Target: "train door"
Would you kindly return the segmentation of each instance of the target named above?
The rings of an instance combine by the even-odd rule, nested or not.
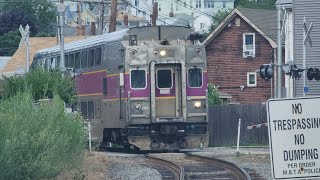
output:
[[[158,122],[165,119],[168,120],[176,119],[180,119],[182,113],[181,96],[181,64],[155,64],[154,72],[155,74],[154,88],[155,92],[155,115]]]

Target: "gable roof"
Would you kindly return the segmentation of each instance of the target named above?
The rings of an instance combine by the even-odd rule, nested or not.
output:
[[[277,14],[275,10],[250,9],[244,8],[235,8],[209,35],[203,42],[202,44],[206,45],[226,27],[237,14],[252,27],[266,39],[274,49],[275,48],[277,47]]]

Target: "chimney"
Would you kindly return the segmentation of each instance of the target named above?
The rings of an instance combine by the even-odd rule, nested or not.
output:
[[[94,36],[96,35],[96,23],[95,22],[91,22],[91,35],[95,35]]]

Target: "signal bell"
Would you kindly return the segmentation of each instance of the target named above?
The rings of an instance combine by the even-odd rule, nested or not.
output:
[[[260,77],[263,79],[268,80],[272,78],[273,76],[273,66],[270,64],[264,64],[260,66]]]
[[[318,68],[310,68],[312,67],[308,68],[307,72],[307,76],[308,80],[310,80],[314,79],[318,81],[320,80],[320,72]]]

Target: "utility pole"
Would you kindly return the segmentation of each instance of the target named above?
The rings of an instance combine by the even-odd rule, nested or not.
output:
[[[153,6],[152,21],[152,26],[156,26],[156,21],[158,17],[158,4],[159,3],[155,2],[154,1]]]
[[[105,4],[103,1],[101,4],[100,2],[100,6],[101,10],[100,8],[99,23],[99,35],[102,35],[103,34],[104,24],[104,16]]]
[[[65,6],[63,2],[63,0],[60,0],[60,4],[58,4],[58,11],[60,15],[59,22],[60,20],[60,60],[61,58],[60,63],[60,69],[62,72],[62,74],[64,74],[66,70],[65,66],[64,51],[64,33],[63,29],[64,25],[64,18]]]
[[[309,90],[309,89],[306,85],[306,50],[307,42],[309,42],[309,45],[312,46],[312,42],[310,36],[310,34],[312,30],[313,26],[312,21],[311,23],[308,29],[307,30],[306,21],[306,17],[304,17],[303,26],[303,70],[304,68],[303,75],[303,95],[304,97]]]
[[[281,98],[282,96],[282,67],[281,69],[282,61],[282,46],[281,27],[281,14],[282,10],[281,6],[278,6],[277,8],[278,28],[278,32],[277,36],[278,40],[277,51],[277,76],[276,80],[277,80],[276,86],[278,86],[274,89],[276,89],[276,98]]]
[[[111,6],[110,21],[109,28],[109,32],[114,32],[116,29],[116,22],[117,6],[117,0],[111,0]]]

